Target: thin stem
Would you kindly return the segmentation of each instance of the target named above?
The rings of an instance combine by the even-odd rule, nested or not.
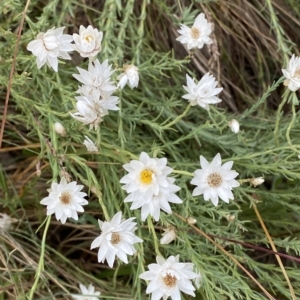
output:
[[[179,121],[187,114],[191,106],[191,104],[189,104],[183,113],[175,118],[173,121],[166,125],[162,126],[162,129],[166,129],[177,123]]]
[[[255,204],[253,204],[253,207],[259,221],[263,229],[270,244],[273,251],[277,252],[276,246],[275,246],[271,237],[263,221],[257,208]],[[291,295],[293,300],[296,300],[295,292],[294,291],[289,278],[283,265],[281,259],[279,255],[275,254],[275,256],[281,269],[284,276],[286,280],[290,290]]]
[[[156,235],[155,229],[153,225],[153,223],[150,216],[148,216],[147,223],[148,223],[148,227],[152,233],[153,235],[154,245],[155,251],[158,256],[162,256],[162,255],[159,250],[158,239]]]
[[[279,146],[278,137],[279,124],[280,118],[280,114],[282,109],[286,102],[288,98],[289,92],[289,90],[287,89],[284,94],[283,97],[283,99],[278,108],[276,117],[276,121],[274,133],[275,142],[276,146]]]
[[[173,170],[173,172],[171,173],[186,175],[192,177],[194,176],[193,173],[192,173],[185,171],[177,170]]]
[[[35,280],[29,294],[29,300],[32,300],[38,284],[41,274],[44,270],[44,259],[46,242],[46,238],[49,227],[51,220],[51,215],[47,217],[47,220],[43,234],[41,246],[41,251],[38,265],[35,276]]]

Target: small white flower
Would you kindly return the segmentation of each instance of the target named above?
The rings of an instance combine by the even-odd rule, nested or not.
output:
[[[193,196],[203,195],[205,201],[211,200],[216,207],[218,205],[219,197],[228,204],[230,199],[235,199],[231,191],[233,187],[237,187],[241,184],[233,179],[238,176],[237,172],[231,169],[234,161],[229,161],[222,165],[221,157],[218,152],[210,164],[201,154],[200,159],[200,164],[202,168],[195,171],[194,176],[190,184],[197,185],[193,192]]]
[[[182,203],[182,200],[174,194],[181,188],[173,184],[175,179],[166,176],[174,170],[167,166],[167,159],[163,158],[159,159],[155,158],[151,158],[144,152],[142,152],[139,160],[133,160],[128,164],[123,165],[124,169],[130,172],[121,179],[120,182],[125,184],[122,188],[131,194],[125,198],[124,202],[132,202],[131,210],[142,207],[141,216],[143,222],[149,214],[158,222],[160,215],[160,208],[171,215],[172,211],[168,202],[177,203]]]
[[[282,71],[286,79],[284,82],[284,84],[286,87],[287,85],[290,90],[295,92],[296,91],[300,88],[300,57],[295,57],[295,55],[293,54],[288,64],[288,68],[286,69],[282,69]]]
[[[98,297],[102,294],[99,291],[95,292],[95,287],[91,284],[87,287],[81,284],[79,284],[79,285],[82,295],[75,295],[73,294],[71,295],[74,300],[93,300],[100,299],[100,297]]]
[[[103,33],[98,31],[98,29],[94,29],[90,24],[86,29],[84,26],[80,25],[79,34],[74,33],[73,36],[75,44],[73,47],[77,52],[79,52],[82,57],[95,57],[101,50],[101,44],[103,36]]]
[[[105,222],[98,220],[99,226],[102,232],[101,235],[94,240],[91,245],[91,249],[98,247],[100,247],[98,254],[98,261],[103,263],[106,259],[108,264],[112,269],[116,255],[121,261],[127,264],[128,262],[127,255],[132,255],[136,253],[136,249],[132,245],[139,242],[143,242],[143,240],[136,236],[133,232],[138,228],[134,226],[138,223],[132,221],[136,218],[135,217],[125,220],[121,220],[122,212],[117,212],[110,222],[105,221]]]
[[[0,230],[7,231],[9,231],[11,227],[13,220],[10,216],[4,213],[0,213]]]
[[[41,32],[37,35],[37,39],[30,42],[27,47],[27,50],[31,51],[33,55],[37,57],[36,60],[37,66],[39,69],[46,63],[49,67],[53,68],[57,72],[58,70],[58,58],[62,58],[65,59],[70,60],[71,58],[68,53],[69,52],[74,50],[71,44],[73,40],[73,36],[66,34],[62,34],[65,27],[61,27],[56,29],[55,28],[50,29],[45,33]]]
[[[252,178],[250,179],[250,183],[255,187],[262,184],[265,180],[261,177],[257,177],[259,178]]]
[[[98,128],[99,124],[103,121],[103,117],[108,114],[108,110],[101,105],[101,101],[99,100],[94,101],[94,99],[90,96],[77,96],[79,97],[75,97],[77,101],[76,105],[77,111],[75,114],[70,113],[72,117],[73,117],[84,124],[89,124],[91,129],[95,128],[96,129]],[[108,106],[108,104],[104,101],[103,101],[106,106]]]
[[[85,136],[85,139],[83,143],[86,147],[88,152],[98,152],[98,148],[97,147],[94,143],[89,137]]]
[[[88,71],[77,67],[78,71],[79,71],[80,75],[74,73],[73,75],[77,80],[83,84],[77,91],[77,93],[80,93],[86,96],[92,96],[93,99],[100,99],[100,96],[104,93],[111,93],[117,89],[110,80],[110,76],[115,72],[111,70],[111,65],[108,65],[108,60],[106,60],[101,64],[98,59],[93,62],[89,62]]]
[[[56,133],[64,137],[65,135],[66,137],[66,131],[64,126],[60,123],[59,122],[55,122],[53,125],[53,127]]]
[[[137,87],[139,82],[139,76],[138,69],[136,66],[132,65],[124,65],[123,68],[124,69],[124,73],[120,74],[117,78],[118,81],[119,79],[118,88],[119,86],[122,90],[126,84],[132,89]]]
[[[55,182],[52,182],[51,187],[48,191],[50,195],[41,200],[40,203],[47,206],[47,215],[51,215],[55,212],[56,219],[61,221],[64,224],[67,218],[72,218],[78,221],[78,216],[77,212],[83,212],[84,210],[82,206],[88,204],[88,201],[84,198],[87,194],[81,191],[84,185],[77,185],[77,182],[75,181],[68,183],[63,176],[59,184]]]
[[[223,88],[216,88],[218,83],[213,75],[206,73],[197,84],[194,81],[189,75],[186,75],[187,82],[187,86],[182,87],[189,93],[182,96],[183,98],[188,100],[192,106],[198,105],[202,107],[207,110],[209,110],[209,104],[215,104],[221,102],[222,100],[215,96],[223,90]]]
[[[160,240],[160,244],[168,244],[174,240],[175,240],[177,236],[177,232],[175,228],[176,227],[169,226],[168,228],[164,229],[163,228],[164,232],[162,235],[163,236]]]
[[[228,126],[229,126],[233,133],[235,133],[235,134],[239,132],[239,128],[240,126],[239,122],[235,119],[232,119],[232,120],[228,122]]]
[[[196,279],[199,275],[193,272],[193,263],[179,263],[179,255],[175,256],[177,257],[171,256],[166,260],[164,258],[157,256],[156,258],[157,264],[153,263],[153,264],[148,265],[149,270],[143,273],[138,276],[142,279],[150,281],[146,290],[146,294],[152,293],[151,300],[158,300],[163,297],[164,300],[170,297],[174,300],[181,300],[180,291],[195,297],[195,289],[192,284],[191,279]]]
[[[182,35],[175,39],[179,41],[183,44],[186,44],[188,49],[189,50],[196,47],[200,49],[205,45],[203,44],[212,44],[213,42],[211,38],[208,36],[211,34],[212,30],[212,24],[207,22],[207,18],[206,20],[204,13],[200,13],[196,18],[192,27],[193,28],[190,28],[183,24],[180,25],[181,29],[177,31]]]

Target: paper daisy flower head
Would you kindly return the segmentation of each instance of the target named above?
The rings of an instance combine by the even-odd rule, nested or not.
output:
[[[82,206],[88,204],[88,201],[84,198],[87,194],[83,192],[79,192],[83,189],[83,185],[77,185],[77,182],[75,181],[68,183],[63,176],[59,184],[55,182],[52,182],[51,187],[48,191],[49,195],[40,201],[40,203],[47,206],[47,215],[51,215],[55,213],[56,219],[61,221],[64,224],[68,218],[72,218],[78,221],[78,216],[77,212],[83,212],[84,210]]]
[[[85,139],[83,143],[86,147],[88,152],[98,152],[98,148],[97,147],[94,143],[89,137],[85,136]]]
[[[180,30],[177,31],[181,34],[180,35],[176,40],[180,41],[182,44],[186,44],[186,45],[188,49],[189,50],[196,47],[200,49],[205,45],[203,44],[212,44],[213,42],[211,38],[208,36],[211,34],[212,30],[212,24],[208,22],[203,13],[200,13],[196,18],[192,27],[190,28],[187,26],[183,24],[180,25]]]
[[[98,128],[100,123],[103,121],[103,117],[108,114],[108,111],[102,104],[100,100],[94,100],[92,96],[77,96],[79,97],[75,97],[77,101],[76,105],[77,111],[76,113],[70,113],[72,117],[86,125],[90,124],[90,129],[96,129]],[[105,102],[103,103],[106,104],[106,107],[109,105]]]
[[[179,255],[175,256],[177,257],[171,256],[167,259],[157,256],[156,258],[157,264],[153,263],[148,266],[149,270],[143,273],[138,277],[145,280],[150,281],[146,290],[146,294],[152,293],[152,300],[166,299],[170,296],[172,300],[181,300],[180,291],[195,297],[195,288],[190,280],[197,278],[199,275],[193,271],[193,263],[179,263]]]
[[[213,75],[206,73],[197,84],[194,81],[189,75],[186,75],[187,82],[187,86],[182,87],[189,93],[182,96],[185,99],[189,101],[192,106],[198,105],[209,111],[209,104],[215,104],[223,101],[216,96],[216,95],[220,93],[224,88],[218,88],[216,87],[218,83]]]
[[[132,65],[124,65],[123,68],[124,69],[124,73],[120,74],[117,78],[118,81],[119,79],[118,88],[119,86],[122,90],[126,84],[132,89],[137,87],[139,82],[139,76],[138,69],[136,66]]]
[[[100,297],[98,297],[102,294],[99,291],[95,292],[95,287],[91,284],[87,287],[81,284],[79,284],[79,285],[82,295],[75,295],[73,294],[71,295],[74,300],[93,300],[100,299]]]
[[[159,159],[155,158],[150,158],[147,153],[142,152],[139,160],[133,160],[128,164],[123,165],[124,169],[130,172],[119,181],[124,184],[122,188],[131,194],[125,198],[124,202],[133,202],[131,208],[132,209],[136,209],[142,207],[142,222],[146,219],[149,214],[154,217],[157,222],[160,216],[160,208],[168,213],[172,213],[170,206],[168,202],[178,203],[182,203],[182,200],[174,194],[181,188],[173,184],[175,180],[174,178],[166,177],[174,170],[167,166],[167,159],[163,158]]]
[[[108,60],[105,60],[102,64],[97,60],[93,62],[89,61],[88,71],[77,67],[78,71],[79,71],[80,75],[74,73],[73,75],[77,80],[83,84],[77,91],[77,93],[80,93],[86,96],[91,96],[95,99],[100,99],[101,93],[111,93],[117,89],[117,87],[113,85],[113,83],[110,78],[114,71],[111,69],[111,65],[108,64]]]
[[[45,64],[52,68],[57,72],[58,70],[58,58],[62,58],[68,60],[72,59],[67,52],[73,51],[73,48],[71,44],[73,40],[73,36],[66,34],[62,34],[65,27],[61,27],[56,29],[55,28],[49,29],[46,33],[40,32],[37,36],[37,38],[29,43],[27,47],[27,50],[31,51],[34,56],[36,56],[36,62],[39,69]]]
[[[128,262],[127,255],[132,255],[136,253],[136,249],[132,245],[139,242],[143,242],[143,240],[136,236],[134,232],[137,228],[135,225],[138,223],[132,221],[136,218],[130,218],[126,220],[121,220],[122,212],[118,212],[114,216],[110,222],[98,220],[99,226],[102,232],[99,237],[94,240],[91,245],[91,249],[98,248],[99,246],[98,257],[98,261],[103,263],[106,259],[108,264],[112,269],[116,256],[122,261],[127,264]]]
[[[73,37],[75,44],[73,47],[82,57],[95,57],[101,50],[101,44],[103,36],[103,33],[97,29],[93,28],[90,24],[86,29],[85,27],[81,25],[79,30],[79,34],[73,33]]]
[[[282,69],[282,71],[287,80],[284,81],[284,85],[288,86],[289,89],[294,92],[298,90],[300,87],[300,57],[297,57],[293,54],[288,64],[288,65],[287,69]]]
[[[233,165],[233,161],[229,161],[222,165],[221,157],[218,152],[210,164],[201,154],[200,159],[200,164],[202,168],[195,171],[194,173],[194,177],[190,183],[197,186],[194,190],[192,194],[194,196],[203,195],[205,201],[211,200],[216,207],[218,205],[219,197],[227,203],[229,203],[229,199],[233,200],[232,188],[237,187],[240,185],[238,181],[234,180],[238,175],[237,171],[231,170]]]

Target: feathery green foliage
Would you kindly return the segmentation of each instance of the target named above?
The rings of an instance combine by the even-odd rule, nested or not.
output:
[[[145,282],[137,278],[158,255],[168,256],[180,254],[180,261],[194,263],[203,278],[195,299],[266,299],[264,293],[232,260],[174,214],[168,215],[162,212],[160,222],[140,222],[140,210],[130,211],[130,206],[123,201],[127,194],[121,189],[120,179],[125,173],[122,165],[139,156],[142,151],[154,157],[166,157],[181,190],[178,194],[183,201],[182,205],[172,205],[172,210],[183,217],[194,217],[197,221],[196,226],[206,234],[214,236],[215,241],[240,262],[275,299],[291,299],[290,289],[274,255],[249,247],[245,243],[269,249],[270,244],[253,209],[256,206],[279,252],[294,256],[300,253],[299,231],[300,207],[298,203],[300,167],[298,155],[300,154],[298,112],[285,90],[281,70],[299,42],[297,13],[300,9],[296,1],[266,1],[265,7],[258,0],[218,1],[108,0],[104,1],[43,1],[31,0],[26,16],[17,56],[4,132],[3,146],[0,150],[0,209],[15,219],[14,229],[8,232],[0,231],[0,299],[70,299],[69,293],[78,293],[78,283],[93,284],[101,293],[101,299],[147,299]],[[87,68],[88,61],[74,54],[72,61],[60,61],[58,74],[45,66],[40,70],[36,67],[35,58],[26,49],[27,44],[40,32],[55,27],[65,26],[69,34],[77,32],[80,24],[90,24],[104,32],[102,50],[97,56],[101,62],[107,59],[116,71],[113,75],[114,81],[125,63],[133,63],[139,68],[140,82],[137,89],[124,88],[116,93],[120,100],[119,111],[111,111],[95,132],[69,116],[75,109],[75,99],[78,83],[71,74],[79,73],[75,67]],[[89,251],[91,242],[99,233],[97,219],[105,220],[105,215],[111,217],[121,209],[125,218],[135,216],[138,224],[137,235],[145,241],[135,246],[138,251],[128,265],[117,262],[113,270],[97,262],[97,251]],[[210,160],[219,152],[224,162],[232,160],[242,185],[234,190],[235,200],[227,204],[221,201],[217,207],[203,200],[203,196],[192,197],[191,175],[199,166],[199,154]],[[89,193],[89,204],[76,222],[70,219],[64,226],[53,218],[45,220],[45,209],[39,202],[46,195],[52,181],[58,181],[63,173],[84,185],[85,192]],[[5,0],[0,9],[0,54],[0,108],[2,117],[14,50],[17,43],[17,32],[26,1]],[[187,109],[188,103],[182,99],[186,82],[185,75],[189,74],[199,80],[208,70],[215,75],[224,89],[221,95],[222,104],[207,111],[197,106]],[[206,12],[215,26],[213,47],[196,50],[190,55],[176,39],[178,26],[183,22],[189,26],[200,11]],[[298,263],[289,258],[283,258],[283,264],[296,294],[300,298]],[[170,225],[178,229],[178,239],[170,245],[159,245],[162,229]],[[83,145],[84,135],[89,136],[99,147],[99,153],[89,154]],[[241,123],[241,131],[234,135],[227,124],[233,117]],[[53,129],[54,122],[62,122],[68,134],[62,138]],[[258,187],[250,186],[246,179],[263,176],[265,183]],[[181,299],[191,299],[183,294]]]

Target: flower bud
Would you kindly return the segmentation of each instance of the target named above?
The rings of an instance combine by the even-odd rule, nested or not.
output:
[[[239,126],[240,126],[238,121],[236,119],[232,119],[232,120],[228,122],[228,125],[232,131],[232,132],[236,133],[235,134],[239,132]]]
[[[53,124],[53,125],[55,132],[61,136],[64,136],[62,137],[66,136],[66,131],[64,127],[61,123],[57,122]]]
[[[197,223],[197,220],[194,218],[190,217],[189,216],[186,220],[189,225],[193,225]]]
[[[226,215],[226,218],[228,222],[233,222],[235,219],[235,215],[231,215],[230,214]]]
[[[160,241],[160,244],[168,244],[174,240],[176,239],[176,229],[174,227],[170,226],[167,228],[162,230],[166,231],[161,235],[163,236]]]
[[[259,178],[252,178],[250,179],[250,183],[255,187],[262,184],[265,180],[261,177],[257,177]]]

